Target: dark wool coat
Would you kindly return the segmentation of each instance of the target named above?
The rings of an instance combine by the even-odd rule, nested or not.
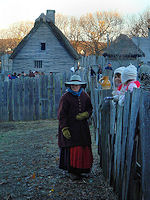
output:
[[[88,111],[87,112],[89,113],[89,117],[91,116],[93,107],[92,106],[90,98],[87,93],[86,94],[83,90],[80,96],[76,96],[70,93],[71,92],[66,92],[61,98],[58,111],[59,128],[58,139],[58,143],[59,147],[63,147],[80,146],[91,146],[91,139],[89,127],[87,119],[82,120],[78,120],[76,119],[76,115],[82,112]],[[71,135],[71,139],[69,139],[69,140],[64,137],[62,133],[62,129],[65,127],[69,127],[69,130]]]

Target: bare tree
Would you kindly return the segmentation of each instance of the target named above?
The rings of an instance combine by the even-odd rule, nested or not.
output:
[[[129,37],[134,37],[132,36],[139,37],[147,37],[148,35],[148,28],[150,25],[150,9],[146,9],[142,14],[132,15],[134,16],[129,17],[126,23],[127,24],[126,33],[127,33]]]
[[[55,23],[58,28],[63,32],[66,37],[68,37],[68,32],[69,22],[69,18],[66,16],[61,14],[57,14],[56,17]]]
[[[91,49],[92,50],[91,53],[93,54],[100,55],[101,51],[106,45],[107,40],[107,36],[109,33],[109,39],[112,40],[120,34],[120,32],[123,21],[122,17],[116,12],[97,12],[93,14],[90,13],[85,16],[82,16],[80,19],[80,24],[82,31],[82,38],[86,44],[87,48]]]
[[[22,22],[18,22],[13,24],[9,27],[8,31],[10,38],[16,38],[20,40],[24,38],[30,31],[33,27],[34,23],[33,22],[25,21],[27,22],[20,21]]]
[[[33,26],[33,22],[17,22],[19,23],[15,23],[11,25],[10,26],[8,29],[4,29],[0,30],[0,53],[1,55],[7,53],[11,53],[13,50],[18,44],[29,32]]]
[[[79,19],[75,17],[71,17],[69,21],[69,31],[68,38],[72,44],[75,49],[76,49],[79,54],[81,50],[80,46],[82,39],[81,32],[81,28],[79,23]]]

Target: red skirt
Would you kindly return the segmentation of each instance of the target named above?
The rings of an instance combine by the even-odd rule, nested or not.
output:
[[[85,169],[91,169],[93,161],[93,157],[91,148],[87,146],[86,147],[78,146],[76,147],[71,147],[70,150],[70,167],[74,168]]]

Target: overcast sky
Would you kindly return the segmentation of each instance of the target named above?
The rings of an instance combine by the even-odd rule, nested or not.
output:
[[[46,10],[55,10],[56,14],[58,13],[61,14],[69,16],[75,16],[79,17],[86,14],[90,12],[93,13],[97,11],[117,11],[124,15],[128,15],[141,13],[147,9],[148,7],[150,10],[150,0],[73,0],[75,1],[69,0],[43,0],[39,1],[35,0],[0,0],[0,29],[4,28],[8,28],[10,24],[21,21],[35,21],[36,18],[42,13],[46,13]]]

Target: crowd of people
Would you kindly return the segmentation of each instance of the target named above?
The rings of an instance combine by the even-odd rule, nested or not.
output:
[[[41,75],[44,75],[46,73],[42,72],[29,70],[29,73],[25,73],[23,70],[22,72],[17,74],[16,72],[13,73],[8,75],[8,78],[12,80],[13,79],[19,78],[22,77],[37,77]],[[51,71],[50,73],[52,73]]]

